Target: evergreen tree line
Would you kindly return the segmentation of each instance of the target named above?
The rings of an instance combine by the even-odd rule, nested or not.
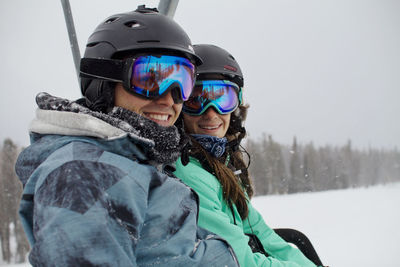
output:
[[[352,148],[351,141],[342,146],[331,146],[315,147],[312,142],[305,145],[298,144],[295,137],[292,145],[283,145],[275,142],[271,136],[263,135],[260,140],[247,139],[246,149],[250,155],[251,161],[249,169],[256,195],[287,194],[302,192],[311,192],[359,187],[363,187],[400,181],[400,152],[397,148],[389,150],[371,148],[362,150]]]
[[[2,260],[8,263],[12,262],[21,263],[25,261],[26,254],[29,250],[29,244],[27,240],[20,221],[18,213],[19,203],[22,192],[22,186],[15,173],[15,164],[18,154],[22,149],[15,144],[10,139],[6,139],[0,147],[0,235]]]

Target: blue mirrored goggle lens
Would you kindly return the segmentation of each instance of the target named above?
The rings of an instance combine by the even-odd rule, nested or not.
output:
[[[240,103],[239,96],[238,97],[239,88],[236,84],[228,81],[220,80],[214,80],[212,81],[202,81],[196,82],[195,86],[191,95],[188,100],[184,103],[183,108],[183,112],[192,115],[200,115],[206,111],[209,107],[213,107],[221,114],[227,114],[233,112],[237,107]]]
[[[187,101],[192,91],[195,78],[195,67],[188,59],[174,56],[153,56],[149,55],[147,56],[141,56],[136,58],[132,66],[131,83],[131,90],[136,93],[151,99],[161,96],[172,87],[179,87],[182,99]]]

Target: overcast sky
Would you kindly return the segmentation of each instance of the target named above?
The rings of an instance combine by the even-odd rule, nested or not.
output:
[[[259,138],[262,133],[271,134],[276,141],[289,145],[295,135],[300,143],[343,145],[350,139],[357,148],[400,148],[400,0],[261,0],[245,1],[223,0],[180,0],[174,19],[186,30],[193,43],[213,43],[231,52],[240,64],[245,77],[244,97],[250,108],[246,124],[250,137]],[[67,98],[74,99],[81,97],[76,76],[61,4],[58,0],[0,0],[1,63],[0,70],[0,141],[9,136],[20,145],[27,145],[29,141],[27,130],[36,108],[34,97],[40,91]],[[109,15],[136,9],[137,5],[144,3],[153,7],[158,6],[158,1],[107,0],[70,0],[81,53],[82,55],[87,39],[96,26]]]

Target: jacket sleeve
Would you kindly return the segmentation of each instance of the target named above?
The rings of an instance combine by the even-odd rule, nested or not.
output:
[[[258,211],[248,202],[249,213],[248,217],[243,223],[243,228],[245,233],[252,233],[256,235],[261,242],[264,248],[268,254],[275,258],[290,262],[290,261],[295,262],[301,266],[305,267],[312,266],[316,265],[306,258],[300,250],[290,245],[277,234],[267,225]]]
[[[73,160],[64,163],[55,168],[49,170],[43,168],[36,172],[38,182],[36,186],[34,200],[34,211],[33,232],[34,240],[30,257],[30,261],[33,266],[136,266],[136,258],[132,249],[138,237],[138,228],[143,220],[143,209],[128,210],[126,203],[131,202],[130,207],[144,207],[147,196],[141,187],[124,186],[122,181],[126,174],[115,166],[98,162],[79,160]],[[110,189],[119,191],[118,197],[110,197]]]
[[[177,166],[176,176],[182,179],[186,184],[194,189],[199,196],[200,203],[199,218],[199,225],[208,230],[215,233],[225,239],[232,247],[236,255],[241,266],[251,267],[254,266],[279,267],[300,267],[316,266],[308,262],[304,265],[305,260],[297,261],[300,257],[281,257],[292,251],[291,246],[277,237],[269,227],[264,224],[262,228],[260,222],[256,225],[258,230],[267,231],[260,236],[265,239],[263,245],[270,246],[274,252],[279,249],[286,250],[282,254],[276,253],[274,257],[267,257],[260,253],[253,253],[251,249],[248,245],[249,238],[246,236],[242,225],[235,225],[224,208],[223,198],[222,200],[221,186],[215,177],[203,169],[195,162],[191,161],[188,166],[183,167],[178,161]]]

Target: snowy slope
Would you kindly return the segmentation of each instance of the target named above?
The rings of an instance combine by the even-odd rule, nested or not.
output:
[[[300,230],[310,238],[318,252],[323,263],[332,267],[400,267],[399,255],[400,251],[400,183],[368,188],[336,191],[278,196],[257,197],[253,199],[253,204],[261,213],[267,223],[274,228],[294,228]]]
[[[332,267],[400,267],[399,255],[400,249],[400,183],[368,188],[290,195],[254,197],[252,203],[262,213],[265,220],[272,228],[294,228],[300,230],[308,236],[319,253],[323,263]],[[29,264],[19,265],[8,265],[0,264],[0,266],[8,266],[21,267],[30,266]]]

